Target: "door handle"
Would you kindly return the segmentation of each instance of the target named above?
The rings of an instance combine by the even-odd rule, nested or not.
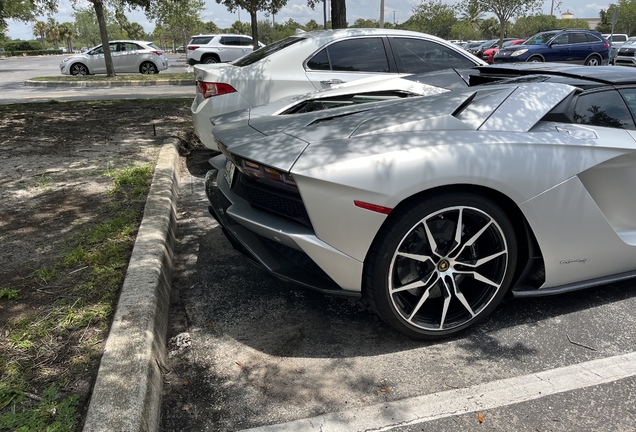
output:
[[[328,80],[320,81],[321,84],[328,86],[330,86],[344,83],[345,82],[339,79],[332,79]]]

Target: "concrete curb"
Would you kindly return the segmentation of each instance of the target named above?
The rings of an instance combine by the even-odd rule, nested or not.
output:
[[[194,79],[183,79],[179,80],[175,79],[173,80],[150,80],[112,81],[108,82],[104,81],[42,81],[27,80],[23,82],[25,86],[34,87],[80,87],[78,88],[95,87],[107,88],[114,87],[145,86],[166,85],[189,85],[193,86],[195,83]]]
[[[163,381],[161,369],[165,363],[166,343],[174,241],[176,225],[176,199],[178,191],[179,158],[175,139],[168,139],[164,143],[159,155],[143,216],[130,261],[92,394],[83,430],[87,432],[134,431],[157,431],[159,424]]]

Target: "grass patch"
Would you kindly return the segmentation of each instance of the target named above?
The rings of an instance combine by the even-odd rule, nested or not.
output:
[[[0,288],[0,299],[5,298],[10,300],[19,298],[19,290],[15,289],[12,289],[4,287],[5,288]]]
[[[151,166],[130,166],[101,173],[111,181],[111,191],[104,199],[105,215],[98,223],[89,224],[69,241],[68,248],[54,264],[34,270],[21,290],[0,288],[0,298],[15,299],[40,290],[55,295],[50,303],[39,307],[37,311],[23,315],[18,319],[11,320],[3,330],[6,334],[0,355],[0,431],[73,431],[78,429],[81,420],[78,408],[79,397],[64,388],[83,374],[98,360],[101,350],[100,344],[106,337],[117,296],[123,282],[127,265],[142,216],[142,212],[152,175]]]
[[[81,81],[90,82],[95,81],[99,82],[138,81],[159,81],[182,80],[191,80],[194,85],[194,78],[192,73],[164,73],[162,72],[158,74],[121,74],[114,77],[108,77],[104,75],[72,76],[61,75],[59,76],[47,76],[30,78],[33,81],[61,82],[74,82]]]

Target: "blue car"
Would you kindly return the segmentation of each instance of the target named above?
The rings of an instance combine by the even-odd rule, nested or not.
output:
[[[597,31],[577,29],[569,29],[565,30],[555,30],[538,33],[519,45],[503,48],[493,58],[494,63],[527,62],[560,62],[595,66],[608,64],[610,48],[610,43]]]

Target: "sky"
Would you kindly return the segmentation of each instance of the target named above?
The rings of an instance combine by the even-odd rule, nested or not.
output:
[[[299,23],[303,24],[313,19],[319,23],[323,23],[323,11],[320,5],[314,10],[307,6],[306,0],[289,0],[287,4],[275,17],[276,22],[283,22],[290,18]],[[217,4],[215,0],[205,0],[206,8],[201,14],[201,20],[206,21],[214,21],[219,28],[227,28],[238,19],[245,22],[249,22],[249,14],[244,11],[230,13],[224,6]],[[560,8],[554,8],[554,14],[560,18],[560,13],[567,11],[573,13],[575,18],[589,18],[598,17],[600,9],[606,9],[611,2],[607,0],[596,3],[591,3],[579,0],[561,0]],[[380,12],[380,0],[346,0],[347,14],[347,22],[352,23],[359,18],[379,20]],[[422,2],[421,0],[384,0],[386,22],[404,22],[411,16],[413,8]],[[34,23],[25,23],[8,20],[9,25],[7,35],[14,39],[33,39],[33,34],[32,28]],[[73,21],[72,14],[71,0],[60,0],[58,13],[52,16],[60,23]],[[152,32],[155,24],[146,18],[143,12],[135,11],[127,13],[129,21],[141,24],[147,32]],[[553,0],[544,1],[543,12],[549,14]],[[462,0],[441,0],[452,5]],[[264,14],[258,14],[258,20],[266,18]],[[81,6],[88,4],[81,0],[77,3]],[[47,16],[43,16],[38,19],[46,22]],[[554,0],[555,5],[559,1]]]

